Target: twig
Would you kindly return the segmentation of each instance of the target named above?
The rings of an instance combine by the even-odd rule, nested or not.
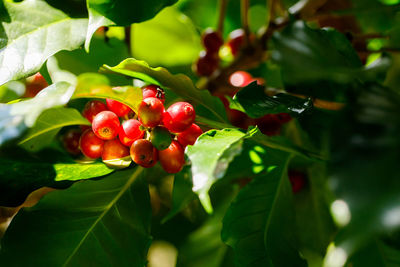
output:
[[[217,31],[222,35],[223,33],[224,21],[226,13],[226,9],[228,0],[219,0],[219,13],[217,25]]]
[[[124,28],[125,35],[125,39],[124,40],[128,48],[128,53],[129,57],[132,57],[132,49],[131,45],[132,47],[131,40],[131,26],[128,26]]]
[[[241,9],[241,21],[242,27],[245,33],[245,43],[248,44],[250,43],[249,36],[250,32],[249,23],[248,12],[249,14],[249,0],[241,0],[240,11]]]

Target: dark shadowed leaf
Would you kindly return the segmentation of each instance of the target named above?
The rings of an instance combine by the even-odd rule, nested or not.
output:
[[[0,160],[0,206],[16,206],[20,204],[24,201],[28,194],[37,189],[45,186],[57,188],[64,188],[71,185],[71,181],[81,180],[104,176],[114,171],[101,162],[95,162],[83,164],[74,161],[69,157],[57,151],[46,149],[36,154],[28,154],[26,151],[13,148],[8,150],[2,150]]]
[[[183,170],[176,175],[175,174],[172,196],[172,206],[170,212],[164,217],[162,222],[164,223],[168,221],[181,211],[192,201],[197,197],[192,190],[193,185],[191,179],[191,175],[190,166],[185,166]]]
[[[2,249],[0,253],[0,261],[2,265],[9,266],[23,265],[42,266],[86,266],[90,265],[101,266],[124,266],[128,263],[132,266],[144,266],[146,262],[147,250],[151,241],[150,235],[151,209],[147,183],[143,181],[143,168],[136,168],[130,170],[117,172],[111,176],[99,181],[88,181],[77,183],[68,189],[52,192],[45,196],[36,206],[20,211],[7,231],[2,241]],[[25,251],[23,257],[18,257],[21,249]],[[20,242],[21,237],[25,242]]]
[[[231,252],[229,247],[223,243],[220,236],[222,225],[222,219],[230,203],[236,194],[237,190],[233,190],[230,186],[216,192],[220,201],[216,203],[215,211],[199,228],[192,232],[181,246],[177,261],[177,267],[200,267],[205,266],[210,267],[231,266],[233,265],[224,265],[224,263],[228,253]],[[226,192],[221,192],[225,190]]]
[[[222,240],[234,249],[236,262],[240,266],[305,266],[305,261],[301,259],[299,254],[295,247],[293,236],[294,231],[293,226],[293,211],[291,189],[287,175],[287,166],[289,159],[289,154],[269,150],[266,154],[266,161],[265,166],[268,168],[248,185],[242,189],[227,211],[223,221],[222,235]]]
[[[290,113],[293,115],[299,115],[310,110],[313,105],[311,99],[303,99],[287,94],[282,93],[272,96],[266,95],[264,91],[265,87],[258,85],[255,81],[239,91],[230,102],[230,108],[242,111],[252,118],[258,118],[267,114]]]

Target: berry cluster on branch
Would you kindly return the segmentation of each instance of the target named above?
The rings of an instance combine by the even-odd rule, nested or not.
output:
[[[81,126],[81,132],[75,129],[68,131],[63,138],[65,149],[73,155],[79,155],[81,151],[86,158],[93,159],[101,158],[106,163],[111,160],[129,157],[137,164],[146,168],[152,167],[159,161],[164,170],[169,173],[177,173],[182,169],[185,163],[184,150],[187,145],[193,145],[202,132],[201,128],[195,124],[195,111],[192,105],[186,102],[177,102],[165,109],[164,104],[165,98],[164,91],[156,85],[149,85],[142,88],[143,99],[138,108],[137,116],[129,106],[112,99],[106,99],[106,104],[98,100],[92,100],[86,103],[82,115],[91,123],[91,127],[87,126]]]

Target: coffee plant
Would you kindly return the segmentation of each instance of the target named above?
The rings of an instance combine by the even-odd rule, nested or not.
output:
[[[396,170],[400,160],[400,0],[125,0],[0,0],[0,266],[138,266],[163,267],[294,266],[331,267],[400,266],[400,180]]]

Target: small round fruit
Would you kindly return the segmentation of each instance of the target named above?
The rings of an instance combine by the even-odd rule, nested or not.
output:
[[[75,156],[79,155],[81,152],[79,148],[79,142],[81,135],[82,134],[80,130],[76,129],[69,129],[64,135],[62,139],[64,148],[65,148],[68,153]]]
[[[143,167],[148,168],[153,167],[156,163],[158,159],[158,154],[156,149],[149,140],[141,139],[139,139],[134,142],[130,148],[130,155],[133,161],[137,164]]]
[[[184,147],[185,147],[188,145],[193,145],[196,141],[197,139],[203,132],[199,126],[193,123],[190,127],[183,132],[182,132],[177,135],[177,139],[180,144]]]
[[[43,89],[48,86],[48,84],[44,77],[38,72],[37,73],[27,78],[26,79],[26,89],[24,94],[23,97],[34,97]]]
[[[117,139],[113,139],[113,140],[106,141],[104,144],[102,155],[102,159],[103,161],[107,160],[118,159],[126,157],[130,155],[130,153],[129,148],[125,146]]]
[[[104,141],[96,136],[92,130],[88,129],[81,135],[79,143],[79,146],[82,152],[85,156],[89,158],[94,159],[101,157],[103,150],[104,145]]]
[[[143,100],[140,104],[138,110],[138,116],[143,126],[148,127],[155,127],[161,122],[164,110],[164,108],[163,104],[158,98],[150,97],[149,98],[143,99]]]
[[[291,182],[292,188],[293,193],[296,193],[302,190],[304,187],[306,183],[306,176],[304,173],[294,170],[289,170],[288,174],[290,182]]]
[[[117,115],[114,113],[110,111],[102,111],[95,116],[92,122],[92,128],[94,133],[100,138],[104,140],[111,140],[115,138],[118,134],[120,123]]]
[[[223,41],[222,37],[220,33],[216,31],[211,28],[207,28],[203,33],[202,36],[202,40],[204,48],[208,51],[212,53],[217,53],[222,45],[223,45]]]
[[[263,134],[265,134],[269,136],[279,135],[281,130],[282,123],[281,122],[275,114],[268,114],[264,116],[255,120],[255,123]]]
[[[174,140],[167,149],[158,151],[158,154],[159,160],[164,170],[169,173],[177,173],[182,170],[183,166],[185,162],[184,155],[184,151],[182,147],[178,142]]]
[[[163,150],[167,148],[168,148],[172,141],[171,135],[169,131],[164,127],[160,126],[157,126],[151,131],[150,136],[150,140],[154,147],[159,150]]]
[[[246,86],[253,81],[252,75],[247,72],[243,71],[236,71],[230,76],[229,80],[231,84],[232,85],[236,87],[242,87]]]
[[[138,120],[134,119],[130,119],[125,121],[120,126],[118,135],[119,139],[123,145],[127,146],[131,146],[134,141],[143,137],[145,132],[141,130],[140,127],[142,125]]]
[[[192,105],[186,102],[176,102],[168,108],[166,112],[163,115],[163,123],[166,128],[173,133],[177,133],[185,131],[189,127],[191,126],[195,119],[195,111]]]
[[[242,29],[236,29],[229,34],[228,39],[228,43],[227,43],[230,48],[233,55],[237,55],[243,45],[245,36],[245,31]]]
[[[163,89],[156,85],[152,84],[151,84],[142,88],[143,99],[149,98],[150,97],[154,97],[159,99],[163,104],[165,101],[165,93]]]
[[[109,110],[115,113],[118,117],[122,117],[128,115],[131,110],[132,109],[128,106],[118,101],[111,99],[106,99],[107,106]]]
[[[214,71],[218,68],[219,64],[219,59],[217,55],[210,53],[206,51],[201,51],[198,59],[193,67],[194,68],[194,72],[198,74],[200,76],[209,76],[214,73]]]
[[[92,123],[94,117],[99,113],[107,110],[107,106],[102,102],[97,100],[94,100],[87,102],[82,112],[82,114],[88,121]]]

